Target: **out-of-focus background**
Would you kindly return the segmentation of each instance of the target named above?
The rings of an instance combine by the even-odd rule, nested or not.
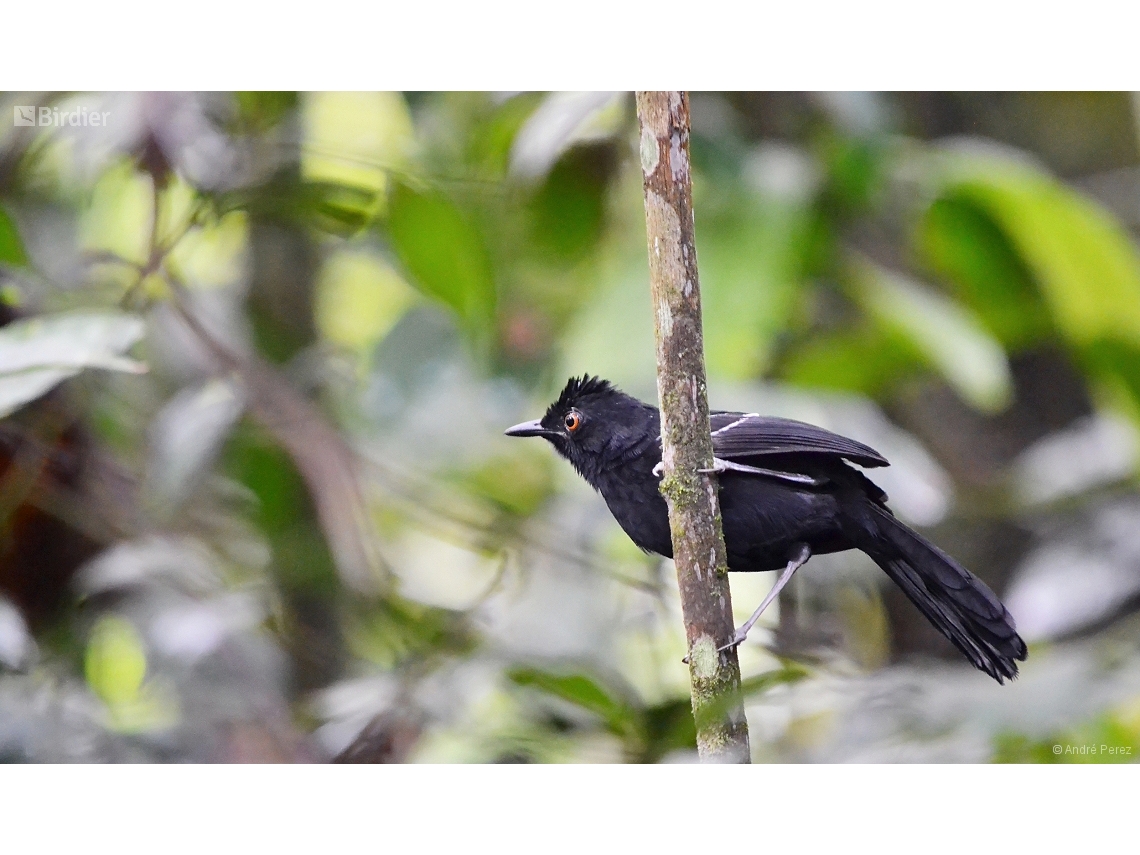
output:
[[[636,120],[630,93],[279,93],[4,95],[0,112],[0,757],[13,761],[657,762],[695,759],[681,621],[672,564],[636,550],[589,488],[543,442],[503,438],[505,426],[540,415],[571,373],[597,373],[648,401],[656,398]],[[740,651],[755,761],[1116,762],[1135,758],[1140,741],[1140,255],[1140,102],[1125,93],[691,94],[694,191],[711,405],[809,420],[873,445],[894,464],[874,474],[898,514],[962,561],[1004,597],[1031,649],[1019,680],[1005,688],[973,670],[861,553],[813,558]],[[732,577],[734,608],[743,620],[772,583],[766,574]]]

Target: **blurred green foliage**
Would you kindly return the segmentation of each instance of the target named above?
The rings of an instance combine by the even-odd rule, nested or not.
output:
[[[996,740],[993,761],[999,763],[1036,763],[1059,764],[1135,763],[1140,744],[1140,720],[1134,707],[1110,711],[1078,726],[1038,739],[1015,733],[999,734]]]
[[[71,676],[104,707],[117,734],[202,733],[193,696],[233,699],[255,684],[287,733],[319,727],[317,755],[332,755],[377,723],[414,721],[407,750],[388,730],[384,758],[663,760],[693,746],[674,592],[655,561],[612,545],[619,532],[546,448],[500,441],[501,428],[543,406],[571,373],[596,372],[649,399],[655,380],[633,99],[622,93],[244,93],[149,96],[108,104],[140,118],[113,137],[50,129],[30,137],[1,133],[0,256],[3,295],[25,316],[0,332],[0,345],[37,323],[25,344],[51,357],[0,370],[5,406],[47,447],[57,440],[35,408],[60,406],[110,461],[100,493],[46,491],[40,505],[71,520],[96,547],[74,550],[57,624],[37,629],[44,662],[84,662]],[[782,391],[876,404],[909,431],[958,489],[968,480],[931,422],[972,446],[1012,448],[1003,464],[1059,425],[1025,416],[1024,360],[1044,352],[1077,377],[1075,400],[1140,424],[1140,263],[1129,224],[1066,179],[1075,167],[1032,160],[1057,154],[1053,144],[1026,151],[920,129],[924,114],[984,113],[988,100],[946,95],[925,113],[910,96],[723,95],[693,95],[692,165],[708,371],[713,387],[746,396]],[[828,676],[828,650],[853,669],[878,661],[888,633],[879,595],[863,597],[868,637],[815,645],[804,668],[755,649],[743,684],[753,711]],[[1009,728],[994,738],[994,760],[1054,762],[1053,744],[1136,745],[1132,717],[1116,708],[1042,740]],[[1005,534],[980,560],[1005,553],[1009,526],[1055,527],[1011,503],[1004,469],[967,511]],[[202,410],[188,426],[174,401],[221,378],[244,388],[244,418]],[[76,569],[93,554],[125,542],[146,545],[79,611],[72,586],[96,585]],[[167,483],[151,469],[178,458],[203,470],[178,479],[188,492],[161,516],[137,500],[131,484]],[[20,494],[6,481],[0,581],[15,602]],[[105,318],[122,304],[147,320],[146,340],[114,334]],[[82,309],[90,319],[52,356],[50,326]],[[757,757],[799,757],[791,723],[764,747]],[[382,557],[363,571],[350,565],[354,537]],[[375,680],[363,701],[342,701],[359,681]],[[937,394],[949,411],[921,412],[923,394]],[[195,585],[174,583],[174,568],[195,568]],[[269,721],[237,704],[233,716]],[[803,628],[782,616],[780,634]],[[310,414],[333,432],[309,430]],[[1137,148],[1114,137],[1113,153]]]
[[[495,314],[495,293],[491,266],[481,236],[455,205],[442,194],[416,191],[403,184],[397,184],[393,191],[387,228],[397,254],[413,280],[428,296],[443,302],[474,332],[486,332]]]
[[[509,672],[510,679],[520,686],[535,688],[588,711],[598,717],[606,729],[621,739],[626,757],[631,762],[656,762],[671,752],[689,749],[696,743],[696,729],[690,704],[686,698],[673,699],[659,704],[644,706],[635,699],[623,699],[617,691],[608,689],[590,676],[578,673],[558,674],[531,668],[521,668]],[[785,663],[783,667],[742,681],[741,690],[745,697],[763,692],[775,686],[793,683],[808,675],[806,671],[792,663]]]
[[[0,207],[0,263],[16,266],[26,265],[26,257],[15,225],[10,216],[4,209]]]

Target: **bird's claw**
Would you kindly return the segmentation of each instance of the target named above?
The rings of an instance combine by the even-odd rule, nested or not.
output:
[[[726,644],[716,649],[718,653],[733,649],[739,646],[747,638],[747,632],[741,632],[741,630],[737,630],[732,639]],[[687,655],[681,660],[683,664],[689,664],[691,658]]]
[[[742,633],[738,630],[730,641],[726,644],[718,648],[717,653],[737,648],[747,637],[747,633]]]

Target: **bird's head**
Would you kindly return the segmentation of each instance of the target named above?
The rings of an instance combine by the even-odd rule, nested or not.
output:
[[[596,486],[595,478],[599,473],[629,452],[659,435],[659,423],[655,409],[622,392],[605,380],[584,375],[570,378],[557,400],[550,405],[542,418],[510,427],[505,433],[509,436],[540,436],[548,440],[563,457],[567,458],[587,481]]]

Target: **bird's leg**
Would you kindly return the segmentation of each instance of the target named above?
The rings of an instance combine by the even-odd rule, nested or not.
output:
[[[790,559],[771,590],[760,605],[743,625],[736,630],[732,640],[727,644],[718,648],[718,652],[736,647],[746,639],[748,633],[765,610],[777,596],[798,569],[807,562],[811,555],[810,547],[806,544],[800,544],[797,552],[794,557]]]

